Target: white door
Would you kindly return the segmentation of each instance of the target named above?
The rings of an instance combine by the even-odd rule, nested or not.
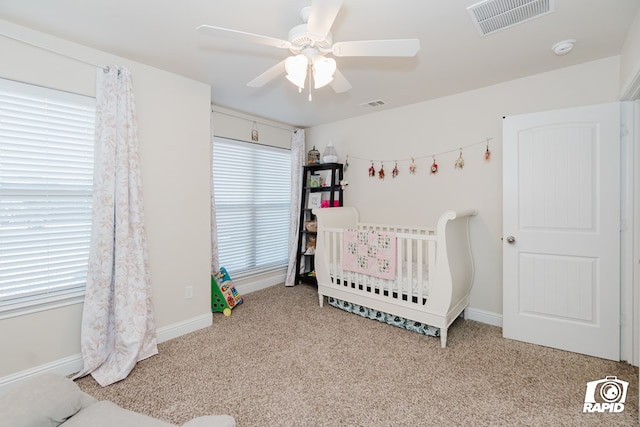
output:
[[[620,121],[620,105],[616,103],[506,117],[503,123],[503,337],[614,360],[620,358]]]

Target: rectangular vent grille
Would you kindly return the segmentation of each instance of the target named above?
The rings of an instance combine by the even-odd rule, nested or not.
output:
[[[361,107],[377,107],[381,106],[386,105],[386,102],[381,99],[377,99],[379,100],[375,100],[367,102],[360,104]]]
[[[467,8],[473,22],[480,34],[484,36],[492,33],[544,15],[553,12],[553,0],[485,0]]]

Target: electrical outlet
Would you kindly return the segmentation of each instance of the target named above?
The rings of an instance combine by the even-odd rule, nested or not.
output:
[[[193,298],[193,286],[186,286],[185,289],[185,299],[189,299]]]

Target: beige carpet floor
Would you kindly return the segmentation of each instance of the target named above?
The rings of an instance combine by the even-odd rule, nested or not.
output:
[[[124,407],[178,424],[200,415],[226,413],[234,416],[239,426],[592,426],[638,425],[638,369],[623,362],[618,363],[505,339],[501,335],[501,328],[459,318],[450,329],[447,348],[441,349],[439,338],[427,337],[349,313],[327,305],[319,307],[315,288],[305,285],[292,288],[277,286],[246,295],[244,304],[235,308],[230,317],[215,313],[212,326],[161,344],[158,355],[139,363],[127,379],[102,389],[90,376],[76,381],[82,389],[100,399],[108,399]],[[582,412],[587,382],[607,377],[614,376],[629,383],[625,409],[620,413],[586,414]]]

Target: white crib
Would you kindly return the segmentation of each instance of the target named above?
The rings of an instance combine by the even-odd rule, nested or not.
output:
[[[460,212],[448,211],[441,215],[435,228],[360,223],[357,210],[351,206],[313,210],[318,220],[315,266],[320,306],[323,306],[325,296],[359,305],[414,321],[440,328],[441,347],[446,346],[448,328],[469,304],[469,293],[472,285],[474,268],[469,240],[468,225],[470,217],[476,215],[478,211],[472,210]],[[344,232],[349,229],[389,233],[396,238],[395,280],[389,280],[343,269]]]

